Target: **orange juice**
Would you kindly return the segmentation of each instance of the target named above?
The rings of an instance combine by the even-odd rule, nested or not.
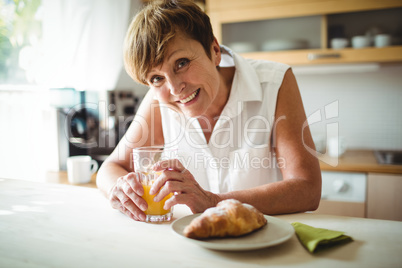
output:
[[[156,194],[154,195],[150,195],[149,192],[154,182],[161,174],[161,172],[156,172],[152,171],[150,172],[140,172],[142,173],[142,177],[141,181],[144,191],[143,199],[147,202],[148,206],[148,208],[145,212],[146,215],[164,215],[170,212],[170,210],[167,210],[163,209],[166,200],[170,198],[172,195],[172,193],[169,194],[160,201],[156,202],[153,200]]]
[[[153,200],[155,196],[156,195],[150,195],[149,192],[152,185],[153,184],[149,184],[147,185],[143,185],[144,193],[144,195],[142,196],[147,203],[148,204],[148,208],[145,212],[146,215],[163,215],[170,212],[170,210],[166,210],[163,208],[166,200],[170,198],[172,195],[172,193],[169,194],[160,201],[158,202],[154,202]]]

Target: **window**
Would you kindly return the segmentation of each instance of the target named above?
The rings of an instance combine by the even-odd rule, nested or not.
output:
[[[38,65],[41,61],[42,49],[42,29],[41,6],[41,0],[0,0],[0,84],[36,84],[36,71],[39,70]]]

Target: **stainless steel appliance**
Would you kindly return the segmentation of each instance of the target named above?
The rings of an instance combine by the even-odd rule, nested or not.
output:
[[[112,91],[108,91],[106,95],[107,97],[105,106],[107,111],[100,117],[98,130],[99,131],[96,136],[96,146],[92,146],[89,150],[89,154],[101,165],[106,158],[114,149],[129,127],[134,117],[143,98],[143,96],[130,89],[117,89]]]
[[[69,156],[82,155],[89,155],[89,148],[94,144],[96,131],[99,124],[97,115],[91,110],[86,108],[86,93],[83,91],[77,91],[72,88],[55,88],[50,90],[50,99],[51,105],[57,110],[57,128],[58,154],[59,170],[66,170],[66,161]]]
[[[131,123],[143,98],[144,97],[137,94],[130,90],[115,90],[108,92],[108,99],[109,115],[111,120],[114,121],[115,128],[117,141],[121,139],[124,134],[127,130]]]
[[[133,118],[142,99],[142,96],[137,96],[133,90],[116,90],[107,92],[107,99],[105,104],[102,98],[103,92],[83,91],[77,91],[72,88],[56,88],[51,90],[51,105],[57,110],[57,131],[59,170],[66,170],[66,161],[69,156],[80,155],[90,155],[101,165],[105,159],[113,150],[129,126]],[[101,115],[101,107],[107,107],[106,113]],[[101,121],[108,121],[107,123]]]
[[[376,158],[379,164],[390,165],[402,165],[402,152],[400,149],[399,151],[393,150],[378,150],[374,152]]]

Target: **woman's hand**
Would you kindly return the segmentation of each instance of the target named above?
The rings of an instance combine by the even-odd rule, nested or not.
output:
[[[118,178],[116,183],[110,192],[109,197],[112,207],[119,210],[131,218],[138,221],[145,221],[146,217],[144,212],[148,206],[146,202],[141,196],[145,193],[141,184],[137,173],[129,173],[126,175]]]
[[[204,190],[196,181],[191,173],[186,169],[184,167],[180,161],[175,159],[158,162],[154,167],[154,171],[162,171],[162,173],[155,181],[150,190],[150,195],[153,195],[157,193],[154,200],[157,202],[161,200],[170,193],[174,193],[174,195],[165,202],[164,210],[165,209],[169,210],[173,206],[177,204],[184,204],[188,206],[193,213],[200,213],[204,211],[208,208],[216,206],[220,199],[217,195]]]

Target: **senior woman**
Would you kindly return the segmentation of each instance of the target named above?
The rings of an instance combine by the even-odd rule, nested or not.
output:
[[[297,83],[289,66],[275,62],[245,59],[224,46],[220,46],[213,34],[208,16],[193,1],[174,0],[170,1],[154,1],[135,16],[128,30],[125,41],[124,56],[126,70],[134,80],[149,86],[149,90],[127,132],[99,170],[96,183],[110,200],[112,207],[119,210],[135,220],[144,221],[147,204],[142,197],[143,189],[134,170],[131,157],[132,149],[137,147],[160,145],[177,147],[180,157],[174,160],[166,161],[161,174],[154,183],[150,194],[156,194],[156,202],[170,193],[176,193],[164,204],[167,209],[177,204],[185,204],[195,213],[202,212],[222,200],[232,198],[252,205],[265,214],[279,214],[315,210],[318,206],[321,193],[321,176],[317,158],[307,148],[314,148]]]

